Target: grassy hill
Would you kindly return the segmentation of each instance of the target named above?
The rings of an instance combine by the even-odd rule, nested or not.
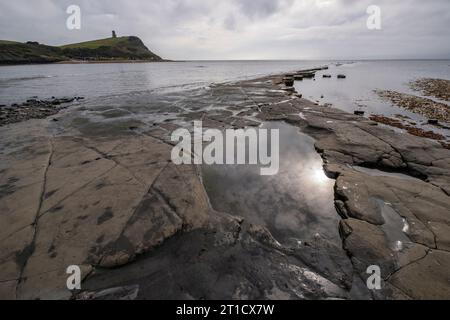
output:
[[[158,56],[150,51],[138,37],[126,37],[110,38],[85,42],[67,45],[60,47],[64,55],[76,59],[86,60],[95,59],[101,59],[105,60],[110,59],[149,60],[152,61],[162,61],[161,57]]]
[[[19,64],[42,63],[51,63],[58,62],[68,59],[62,56],[61,49],[55,47],[43,45],[35,43],[19,43],[17,42],[0,40],[0,64]]]
[[[115,61],[119,60],[144,61],[162,61],[162,58],[150,51],[138,37],[131,36],[127,37],[110,38],[84,42],[56,47],[39,44],[34,42],[20,43],[12,41],[0,40],[0,64],[16,64],[39,63],[49,63],[74,60],[79,61]]]
[[[0,40],[0,45],[3,44],[17,44],[20,42],[5,40]]]
[[[90,41],[83,42],[79,43],[64,45],[59,48],[66,49],[84,48],[93,49],[98,49],[99,47],[106,46],[119,46],[126,45],[127,42],[130,37],[119,37],[115,38],[109,38]]]

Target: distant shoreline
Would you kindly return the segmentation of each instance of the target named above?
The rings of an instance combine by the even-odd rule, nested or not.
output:
[[[70,60],[53,63],[50,64],[112,64],[116,63],[119,64],[123,64],[132,63],[130,64],[139,63],[150,63],[171,62],[176,62],[178,61],[166,60],[159,61],[149,60],[133,60],[120,59],[116,60],[106,60],[90,61]]]
[[[309,59],[287,60],[279,59],[281,60],[266,59],[268,60],[254,60],[250,59],[246,60],[191,60],[166,60],[164,59],[160,61],[150,60],[136,60],[118,59],[116,60],[94,60],[90,61],[78,60],[67,60],[51,62],[47,62],[13,63],[0,63],[0,67],[11,66],[39,65],[71,64],[123,64],[146,63],[169,62],[222,62],[226,61],[230,62],[239,61],[319,61],[324,62],[324,61],[337,63],[342,62],[363,62],[386,61],[450,61],[450,59],[376,59],[372,60],[368,59],[354,60],[341,60],[337,59],[314,60]]]
[[[106,60],[90,61],[70,60],[54,62],[35,63],[21,63],[1,64],[0,62],[0,67],[17,66],[43,65],[50,65],[73,64],[130,64],[149,63],[153,63],[176,62],[182,62],[184,61],[164,60],[160,61],[148,60],[131,60],[122,59],[118,60]]]

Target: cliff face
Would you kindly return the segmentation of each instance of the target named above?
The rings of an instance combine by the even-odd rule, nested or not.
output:
[[[139,38],[134,36],[129,37],[111,38],[91,41],[57,47],[43,45],[35,42],[22,43],[6,41],[0,41],[0,64],[18,64],[41,63],[51,63],[69,60],[98,61],[130,60],[159,61],[163,61],[163,59],[149,50]]]

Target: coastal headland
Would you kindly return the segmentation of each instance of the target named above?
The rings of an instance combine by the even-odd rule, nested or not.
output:
[[[0,40],[0,65],[40,64],[53,63],[94,63],[147,62],[159,62],[164,61],[161,57],[150,51],[144,44],[140,38],[134,36],[114,37],[60,46],[50,46],[31,41],[24,43]]]

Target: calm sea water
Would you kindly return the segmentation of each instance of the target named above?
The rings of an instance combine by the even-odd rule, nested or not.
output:
[[[178,92],[207,86],[211,84],[246,79],[275,73],[288,72],[325,65],[329,65],[330,69],[318,73],[316,79],[296,82],[296,89],[307,98],[322,103],[330,103],[337,107],[347,111],[364,110],[367,114],[382,114],[390,116],[397,114],[406,115],[420,123],[424,118],[393,106],[388,102],[381,100],[373,90],[391,90],[408,93],[420,94],[411,90],[408,85],[410,81],[424,77],[450,79],[450,60],[445,61],[363,61],[344,63],[338,67],[334,61],[201,61],[133,64],[83,64],[14,66],[0,67],[0,104],[20,103],[31,97],[47,98],[67,96],[83,96],[96,105],[143,105],[156,94],[168,92]],[[335,77],[340,73],[345,74],[348,78],[340,81]],[[329,79],[321,78],[324,73],[332,74],[333,78]]]
[[[139,93],[187,90],[222,82],[233,81],[265,75],[273,73],[287,72],[327,64],[322,61],[193,61],[188,62],[148,63],[126,64],[75,64],[16,66],[0,67],[0,104],[10,104],[20,102],[34,96],[41,98],[48,98],[52,96],[83,96],[87,98],[95,98],[113,95],[118,97],[132,93]]]

